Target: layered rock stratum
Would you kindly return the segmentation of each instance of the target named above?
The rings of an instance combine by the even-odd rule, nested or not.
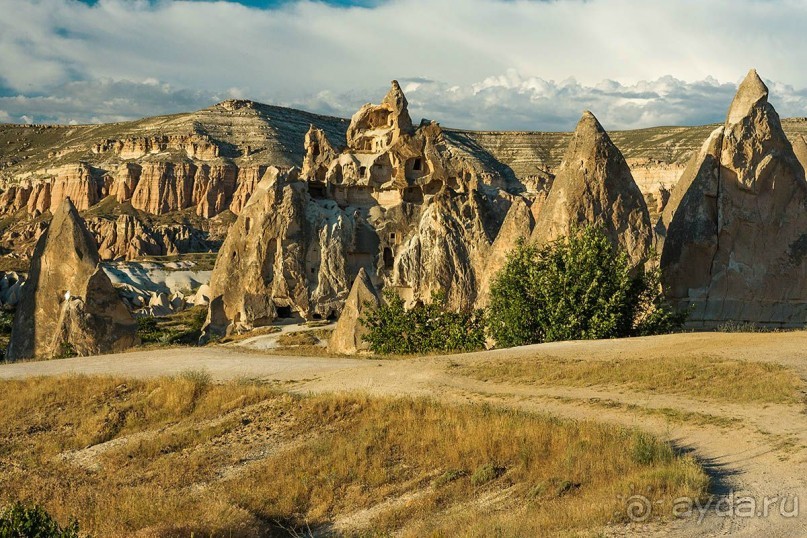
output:
[[[246,331],[282,318],[334,319],[342,314],[352,283],[366,280],[373,289],[393,289],[412,305],[442,293],[451,309],[485,307],[492,280],[520,238],[545,244],[580,226],[597,225],[638,265],[647,259],[653,243],[660,252],[666,294],[681,308],[691,309],[694,324],[710,327],[728,319],[790,327],[806,323],[807,185],[805,178],[807,120],[780,120],[768,100],[768,90],[753,71],[740,87],[723,126],[658,128],[607,133],[591,113],[584,113],[574,133],[503,133],[450,130],[430,120],[413,123],[402,87],[395,81],[381,103],[364,105],[349,121],[233,99],[198,112],[103,126],[0,126],[0,246],[5,259],[25,264],[36,242],[42,243],[65,200],[75,200],[101,259],[112,260],[219,251],[208,287],[201,296],[153,290],[153,296],[130,284],[118,283],[130,308],[146,314],[174,312],[186,303],[210,304],[204,337]],[[22,276],[10,271],[0,301],[17,303],[27,287]]]
[[[6,359],[51,358],[67,355],[85,355],[121,351],[138,343],[135,321],[100,265],[95,240],[84,225],[69,197],[61,201],[49,226],[39,239],[34,254],[30,273],[22,292],[14,319],[10,343],[6,353]]]

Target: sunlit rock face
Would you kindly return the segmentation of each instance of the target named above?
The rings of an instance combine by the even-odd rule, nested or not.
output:
[[[691,323],[711,327],[727,320],[742,321],[779,326],[803,326],[807,320],[807,184],[803,167],[782,128],[778,115],[768,100],[768,89],[752,69],[741,85],[730,107],[725,124],[711,135],[699,153],[695,155],[673,192],[658,227],[662,242],[662,266],[667,294],[683,308],[691,308]]]
[[[634,265],[645,260],[652,242],[652,232],[649,215],[645,201],[622,154],[612,141],[593,114],[585,112],[578,124],[548,196],[538,216],[533,235],[535,241],[541,245],[568,235],[575,229],[589,225],[600,227],[616,247],[626,252]]]
[[[444,292],[451,307],[465,310],[481,303],[487,256],[511,204],[517,197],[526,208],[536,196],[513,194],[492,184],[504,182],[471,155],[447,145],[439,124],[425,121],[415,129],[409,115],[405,96],[396,81],[380,105],[364,105],[348,126],[344,149],[333,145],[324,131],[312,125],[305,136],[306,153],[300,171],[269,168],[241,210],[218,256],[211,283],[212,296],[206,333],[211,335],[246,330],[287,316],[308,319],[336,318],[342,310],[352,284],[361,270],[374,288],[393,288],[409,302],[430,301],[434,293]],[[511,185],[515,191],[524,190],[521,185]]]
[[[138,343],[137,325],[106,274],[101,267],[94,239],[85,226],[71,200],[67,197],[56,211],[50,225],[40,238],[35,251],[29,276],[23,288],[15,316],[10,343],[7,352],[7,359],[12,360],[31,358],[53,358],[69,354],[86,355],[120,351]]]

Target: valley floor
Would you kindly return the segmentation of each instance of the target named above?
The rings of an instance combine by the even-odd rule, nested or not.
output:
[[[794,502],[807,503],[807,419],[804,388],[807,377],[807,332],[775,333],[694,333],[620,340],[556,343],[460,355],[396,359],[284,356],[237,350],[234,346],[162,349],[103,356],[0,365],[0,380],[76,373],[146,378],[178,374],[192,370],[205,370],[214,380],[259,379],[277,382],[283,389],[300,394],[346,392],[385,396],[425,396],[449,403],[471,403],[550,413],[563,418],[586,419],[640,428],[668,440],[699,459],[713,479],[713,491],[724,504],[710,507],[701,522],[697,514],[662,524],[656,522],[613,525],[606,530],[607,535],[639,535],[712,536],[723,535],[785,537],[807,535],[807,514],[790,518]],[[767,517],[731,507],[740,496],[753,498],[760,513],[766,499],[772,507]],[[780,515],[780,500],[787,499],[786,515]]]

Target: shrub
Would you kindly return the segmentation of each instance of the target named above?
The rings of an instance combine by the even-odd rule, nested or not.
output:
[[[499,346],[506,347],[560,340],[608,338],[669,332],[680,326],[685,317],[667,306],[662,293],[659,268],[631,267],[626,254],[615,249],[605,234],[597,228],[589,227],[574,231],[571,235],[539,248],[521,241],[510,255],[504,268],[497,274],[491,287],[491,299],[487,317],[488,330]]]
[[[385,302],[380,307],[368,311],[361,321],[368,329],[368,333],[364,337],[373,352],[384,354],[407,354],[433,352],[471,351],[481,349],[485,341],[484,316],[481,311],[453,312],[446,308],[445,294],[435,294],[429,304],[419,303],[410,309],[406,309],[403,301],[392,289],[384,292]]]
[[[73,519],[66,527],[61,527],[41,506],[35,505],[30,506],[17,502],[0,512],[0,535],[4,538],[79,538],[79,523]]]
[[[206,319],[207,309],[201,306],[194,307],[163,317],[143,316],[136,318],[138,326],[138,335],[143,343],[153,343],[169,345],[196,345],[201,334],[201,330]]]

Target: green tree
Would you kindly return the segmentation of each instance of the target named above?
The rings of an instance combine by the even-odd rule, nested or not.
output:
[[[0,511],[0,537],[7,538],[79,538],[79,524],[74,520],[63,528],[40,506],[36,505],[30,506],[18,502]]]
[[[447,309],[445,294],[435,294],[429,304],[418,303],[412,309],[406,309],[404,301],[393,290],[385,290],[384,295],[385,301],[380,307],[367,311],[361,321],[368,329],[368,333],[364,337],[373,352],[381,354],[409,354],[439,351],[445,352],[470,351],[481,349],[485,341],[485,320],[482,311],[456,312]]]
[[[607,236],[598,228],[588,227],[574,231],[571,235],[539,248],[522,241],[510,255],[504,268],[497,274],[491,287],[491,297],[487,318],[488,332],[499,346],[506,347],[551,341],[608,338],[669,332],[683,323],[682,315],[670,309],[663,299],[657,268],[631,267],[625,252],[615,250]]]

